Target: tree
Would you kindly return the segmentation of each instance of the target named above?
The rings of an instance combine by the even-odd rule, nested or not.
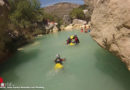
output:
[[[84,20],[85,19],[85,15],[83,11],[83,9],[79,8],[74,8],[70,14],[71,18],[74,19],[80,19]]]
[[[91,19],[91,17],[93,10],[93,8],[88,5],[82,5],[77,8],[74,8],[70,14],[71,18],[73,19],[77,18],[75,19],[79,19],[86,20],[88,23]],[[82,10],[87,10],[87,12],[86,13]]]
[[[35,23],[33,22],[37,21],[37,16],[39,12],[38,11],[40,8],[40,2],[37,0],[9,0],[9,1],[11,8],[9,16],[11,23],[12,23],[20,27],[25,28],[31,26],[31,23]]]
[[[88,5],[83,4],[85,5],[80,5],[79,8],[84,9],[82,10],[87,9],[88,9]]]

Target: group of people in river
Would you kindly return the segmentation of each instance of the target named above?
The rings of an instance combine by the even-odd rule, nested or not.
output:
[[[55,63],[55,70],[58,69],[63,69],[63,61],[65,61],[65,58],[61,58],[59,53],[58,55],[57,53],[56,58],[54,61]],[[66,44],[69,45],[75,45],[79,43],[80,43],[78,36],[75,34],[76,35],[71,35],[67,40]]]
[[[66,41],[66,44],[69,45],[76,45],[80,43],[78,36],[75,34],[76,35],[72,35],[69,37],[68,38]],[[54,61],[56,65],[55,64],[55,69],[62,69],[63,67],[63,61],[65,61],[65,59],[61,58],[59,54],[58,55],[57,53],[56,58]],[[85,32],[86,33],[90,32],[90,26],[85,24],[82,28],[81,26],[81,32]]]
[[[63,61],[65,61],[65,59],[60,57],[60,54],[57,54],[56,57],[55,61],[54,59],[55,65],[55,69],[63,69]],[[75,45],[79,43],[80,43],[78,36],[75,34],[76,35],[71,35],[67,40],[66,44],[69,45],[67,44],[71,45]]]
[[[81,27],[81,32],[85,32],[86,33],[90,32],[90,26],[85,24],[83,25],[85,26]]]
[[[70,46],[75,45],[76,45],[80,43],[78,36],[75,34],[76,35],[72,35],[69,37],[68,38],[66,41],[67,46],[68,45],[72,45]],[[56,65],[55,64],[55,69],[62,69],[63,67],[63,61],[65,61],[65,59],[59,57],[61,56],[58,54],[57,53],[56,58],[54,61]],[[81,27],[81,32],[85,32],[86,33],[90,32],[90,26],[85,24],[83,25],[85,26]]]
[[[67,46],[68,44],[73,45],[71,44],[75,45],[79,43],[80,43],[78,36],[76,34],[74,35],[73,35],[68,38],[66,44],[67,42]]]

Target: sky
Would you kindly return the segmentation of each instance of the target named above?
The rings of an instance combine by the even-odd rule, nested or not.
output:
[[[67,2],[79,4],[84,4],[84,1],[82,0],[40,0],[41,4],[41,7],[44,7],[54,4],[61,2]]]

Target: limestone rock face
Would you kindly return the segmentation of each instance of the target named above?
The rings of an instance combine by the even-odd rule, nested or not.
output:
[[[74,19],[72,24],[78,24],[82,25],[87,24],[87,22],[83,20],[78,19]]]
[[[85,25],[81,24],[74,24],[73,26],[73,30],[79,30]]]
[[[80,27],[83,27],[86,23],[87,25],[87,22],[83,20],[78,19],[74,19],[72,25],[73,23],[73,28],[74,30],[78,30],[82,28]]]
[[[82,28],[86,23],[87,25],[87,22],[83,20],[78,19],[74,19],[72,24],[70,24],[63,29],[66,30],[78,30]]]
[[[123,62],[127,64],[128,70],[130,70],[130,0],[83,0],[87,2],[90,1],[91,1],[91,4],[94,8],[93,13],[91,19],[91,26],[92,30],[91,35],[92,36],[94,40],[96,40],[98,44],[102,46],[104,48],[115,54],[116,56],[120,57]]]
[[[62,30],[66,29],[65,28],[65,25],[61,25],[60,28]]]
[[[73,29],[73,25],[71,24],[67,26],[63,29],[66,30],[72,30]]]
[[[60,30],[56,27],[58,26],[54,26],[53,31],[55,33],[59,31]]]

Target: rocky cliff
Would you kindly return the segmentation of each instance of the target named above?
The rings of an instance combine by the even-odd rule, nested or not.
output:
[[[91,35],[92,36],[94,40],[96,40],[99,45],[113,53],[117,56],[120,57],[123,62],[127,65],[129,71],[130,69],[130,0],[90,0],[84,0],[87,4],[91,5],[94,9],[93,8],[93,13],[91,19],[91,26],[92,30]]]

